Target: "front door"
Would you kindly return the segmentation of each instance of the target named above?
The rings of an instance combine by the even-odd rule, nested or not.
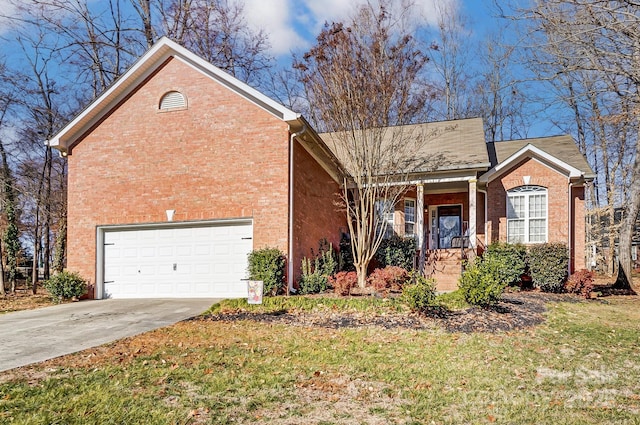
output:
[[[433,206],[429,208],[430,218],[430,229],[431,233],[430,244],[430,249],[448,249],[452,247],[452,238],[462,236],[462,207],[459,205],[443,205],[441,206]]]

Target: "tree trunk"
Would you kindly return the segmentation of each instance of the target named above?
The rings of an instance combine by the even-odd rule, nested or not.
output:
[[[66,244],[67,230],[66,215],[67,214],[63,213],[59,220],[58,232],[56,234],[56,243],[54,255],[54,259],[53,270],[55,274],[62,272],[64,269],[66,254]]]
[[[36,210],[36,220],[34,228],[34,242],[33,251],[32,274],[32,291],[34,295],[37,293],[38,276],[39,272],[38,263],[38,257],[39,253],[38,246],[39,245],[38,240],[38,227],[39,225],[38,220],[38,216],[39,212],[37,207]]]
[[[354,264],[354,266],[355,266],[358,279],[358,287],[361,288],[366,288],[367,276],[368,262],[360,262],[362,263]]]
[[[4,273],[4,266],[2,260],[2,249],[1,240],[0,243],[0,295],[4,297],[5,296],[6,296],[5,286]]]
[[[635,230],[637,217],[640,210],[640,184],[631,184],[628,202],[628,208],[625,212],[620,231],[619,248],[619,263],[618,274],[615,285],[617,287],[624,287],[629,288],[637,294],[640,293],[640,283],[634,283],[632,277],[632,269],[631,251],[633,235]],[[634,161],[633,172],[633,176],[640,176],[640,153],[637,153]]]

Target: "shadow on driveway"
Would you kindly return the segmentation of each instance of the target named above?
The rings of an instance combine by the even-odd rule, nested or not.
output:
[[[170,325],[196,316],[204,312],[220,299],[151,299],[119,300],[109,299],[84,301],[32,310],[22,311],[0,315],[0,371],[6,370],[42,361],[89,348]]]

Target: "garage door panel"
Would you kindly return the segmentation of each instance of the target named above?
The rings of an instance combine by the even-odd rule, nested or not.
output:
[[[137,229],[133,230],[105,231],[104,293],[106,297],[123,298],[177,297],[246,297],[246,280],[247,256],[252,248],[252,242],[250,238],[252,234],[252,224],[234,224],[193,227]]]

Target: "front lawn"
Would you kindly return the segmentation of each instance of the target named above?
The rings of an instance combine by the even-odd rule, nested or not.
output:
[[[248,316],[237,316],[232,320],[194,320],[37,365],[0,374],[0,423],[39,424],[388,424],[452,424],[487,423],[533,424],[640,424],[640,299],[636,297],[614,297],[586,302],[577,298],[548,303],[545,323],[524,330],[489,333],[449,333],[435,321],[419,329],[363,325],[334,328],[310,324],[301,326],[280,322],[246,320]],[[298,306],[299,314],[321,308],[330,317],[353,307],[323,304],[320,308],[315,301],[315,307]],[[366,313],[383,317],[404,314],[395,305],[377,305]],[[289,307],[284,304],[270,313],[276,316],[288,313]]]
[[[54,305],[51,296],[40,290],[40,293],[33,295],[30,289],[16,290],[14,294],[8,293],[4,296],[0,296],[0,314],[16,311],[29,310]]]

